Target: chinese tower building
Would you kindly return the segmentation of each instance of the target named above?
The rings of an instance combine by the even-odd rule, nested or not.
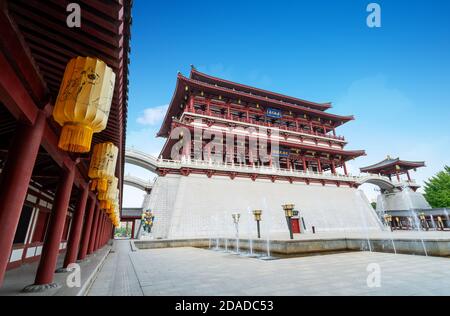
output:
[[[254,222],[251,210],[258,209],[263,211],[262,229],[274,234],[287,232],[287,224],[281,204],[294,203],[300,231],[332,232],[380,230],[381,226],[379,219],[363,193],[357,189],[359,180],[348,173],[346,162],[366,154],[364,150],[350,150],[346,148],[347,140],[337,134],[338,127],[354,119],[354,116],[343,116],[330,113],[331,104],[307,101],[251,87],[206,75],[193,67],[189,78],[179,73],[174,94],[158,135],[167,139],[158,159],[146,157],[158,175],[145,208],[152,210],[155,216],[153,232],[156,238],[200,237],[215,235],[229,236],[234,234],[231,213],[240,213],[240,231],[242,235],[254,234]],[[251,145],[255,143],[259,144],[255,151]],[[223,139],[223,150],[218,150],[220,144]]]

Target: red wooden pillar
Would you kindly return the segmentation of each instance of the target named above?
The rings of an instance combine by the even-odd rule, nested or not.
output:
[[[306,172],[307,170],[306,160],[304,156],[302,156],[303,171]]]
[[[103,212],[101,212],[99,224],[97,238],[95,246],[95,251],[99,249],[101,242],[102,234],[104,225],[105,217],[105,213]]]
[[[331,161],[332,173],[335,174],[336,174],[336,170],[334,161]]]
[[[345,175],[348,175],[347,169],[345,161],[342,161],[342,167],[343,165]]]
[[[105,214],[102,230],[101,241],[99,249],[100,248],[103,246],[104,246],[105,242],[105,234],[107,221],[107,217]]]
[[[94,216],[96,205],[96,200],[91,198],[89,208],[84,225],[84,229],[82,239],[80,245],[80,250],[78,256],[78,260],[82,260],[86,257],[89,245],[89,241],[91,234],[92,224]]]
[[[318,167],[318,172],[321,173],[322,172],[322,168],[320,159],[318,157],[317,161]]]
[[[100,216],[101,211],[99,207],[97,206],[95,210],[95,215],[91,233],[90,236],[88,251],[87,253],[90,254],[94,252],[94,248],[96,239],[98,224]]]
[[[26,196],[33,169],[39,149],[43,133],[46,123],[46,118],[44,112],[39,112],[37,117],[33,126],[28,126],[20,124],[17,129],[17,133],[9,150],[7,160],[1,175],[0,190],[0,285],[2,284],[11,253],[14,238]]]
[[[195,112],[194,101],[194,96],[191,96],[189,100],[189,104],[188,108],[190,112]]]
[[[67,249],[65,259],[63,264],[63,268],[67,268],[68,265],[75,262],[77,258],[81,236],[83,221],[84,216],[89,192],[89,188],[86,184],[82,191],[81,197],[78,203],[77,207],[75,211],[70,234],[68,241]]]
[[[98,242],[100,234],[101,229],[101,225],[103,218],[103,212],[101,209],[99,213],[99,218],[97,224],[96,232],[94,242],[93,252],[95,252],[98,248]]]
[[[36,276],[34,285],[26,288],[24,291],[36,289],[35,285],[40,286],[53,287],[53,278],[59,252],[61,240],[70,199],[75,173],[75,165],[71,165],[68,169],[63,170],[55,197],[54,205],[48,230],[46,239],[44,243],[40,261]]]
[[[131,239],[134,239],[135,229],[135,220],[133,220],[132,224],[132,228]]]
[[[406,172],[408,180],[409,181],[411,181],[410,175],[408,169]]]
[[[210,104],[210,99],[207,99],[206,102],[206,109],[207,115],[211,115]]]

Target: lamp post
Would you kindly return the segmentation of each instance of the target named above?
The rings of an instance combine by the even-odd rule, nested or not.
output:
[[[288,226],[290,235],[290,239],[294,239],[293,236],[292,228],[292,224],[291,219],[293,216],[294,205],[292,204],[285,204],[287,205],[282,205],[284,211]]]
[[[257,228],[258,238],[261,238],[260,233],[260,224],[262,212],[261,210],[254,210],[253,213],[255,220],[257,223]]]

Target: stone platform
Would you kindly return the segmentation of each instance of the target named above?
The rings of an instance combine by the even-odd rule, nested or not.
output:
[[[304,254],[320,252],[348,251],[369,251],[391,253],[422,255],[445,257],[450,257],[450,232],[414,232],[402,231],[388,232],[384,231],[382,232],[354,233],[334,233],[304,234],[296,235],[294,240],[288,239],[288,236],[281,234],[272,234],[269,241],[270,245],[270,251],[275,254],[287,255]],[[194,247],[203,248],[216,247],[217,241],[219,242],[219,247],[224,248],[226,239],[226,245],[231,248],[235,247],[237,238],[223,237],[208,238],[145,240],[133,241],[137,248],[142,249],[170,248],[183,247]],[[267,252],[267,240],[263,238],[259,239],[251,239],[253,250],[260,252]],[[242,249],[249,249],[250,239],[246,236],[242,236],[239,240],[239,247]]]

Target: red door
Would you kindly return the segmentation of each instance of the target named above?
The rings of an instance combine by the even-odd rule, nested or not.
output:
[[[291,218],[292,232],[295,234],[300,234],[300,230],[299,219],[297,218]]]

